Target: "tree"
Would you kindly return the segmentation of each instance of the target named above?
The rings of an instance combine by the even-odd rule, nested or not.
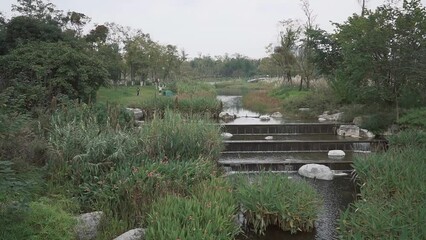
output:
[[[304,25],[304,29],[303,33],[304,37],[301,41],[301,44],[298,49],[297,54],[297,64],[301,78],[300,84],[299,86],[299,90],[302,90],[303,84],[304,80],[308,89],[310,88],[310,82],[315,76],[316,68],[314,60],[314,43],[311,37],[310,32],[316,30],[317,26],[314,23],[316,17],[313,15],[313,11],[310,7],[309,0],[301,0],[302,8],[306,18],[306,21]]]
[[[60,27],[54,22],[35,19],[31,17],[23,16],[18,16],[11,19],[5,26],[5,34],[4,39],[7,51],[15,48],[19,44],[23,44],[34,41],[55,42],[59,41],[63,39],[62,31]]]
[[[408,90],[426,91],[424,80],[426,76],[425,64],[426,48],[426,11],[419,0],[409,1],[405,0],[401,9],[388,4],[380,7],[374,12],[364,17],[356,15],[348,19],[346,23],[338,25],[338,32],[336,38],[341,47],[342,55],[342,64],[337,70],[336,76],[338,81],[352,87],[349,97],[349,101],[381,101],[395,105],[397,120],[399,116],[399,105],[402,94]]]
[[[7,55],[0,57],[0,79],[4,80],[0,90],[1,92],[8,88],[13,88],[14,93],[12,101],[19,99],[21,100],[20,105],[23,109],[31,110],[35,107],[47,107],[53,98],[61,99],[64,96],[70,99],[78,99],[85,102],[96,101],[96,92],[100,86],[105,85],[107,80],[108,74],[101,62],[84,49],[76,49],[65,43],[61,42],[56,43],[38,42],[23,45],[13,50]]]
[[[22,16],[26,16],[30,18],[41,20],[53,21],[57,22],[61,22],[63,15],[61,11],[57,10],[55,5],[49,2],[50,1],[45,2],[42,0],[17,0],[17,4],[12,4],[12,10],[21,13]]]

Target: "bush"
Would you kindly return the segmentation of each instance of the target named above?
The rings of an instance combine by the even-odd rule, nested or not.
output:
[[[426,198],[425,174],[426,170],[426,151],[424,145],[426,142],[425,133],[408,132],[404,132],[390,139],[390,150],[385,153],[378,153],[365,158],[357,158],[354,162],[354,166],[360,186],[360,200],[355,203],[347,210],[342,215],[339,221],[339,233],[342,239],[421,239],[426,233],[423,225],[418,223],[424,222],[426,218],[426,208],[424,202]],[[422,139],[421,145],[415,140]]]
[[[243,96],[243,103],[244,107],[253,111],[261,113],[269,113],[273,112],[278,111],[281,109],[281,104],[279,100],[277,98],[269,96],[266,91],[256,91],[247,94]]]
[[[419,128],[426,129],[426,108],[419,108],[415,109],[410,110],[406,113],[399,119],[398,123],[403,125],[407,127],[415,128]]]
[[[265,233],[267,227],[271,225],[276,225],[284,231],[290,231],[295,234],[298,231],[312,231],[318,214],[321,202],[320,198],[314,189],[309,184],[302,180],[298,181],[290,180],[284,175],[269,173],[262,173],[252,179],[246,176],[238,176],[236,179],[236,200],[240,202],[243,213],[247,222],[253,229],[257,233],[261,235]]]
[[[231,240],[239,233],[239,229],[235,222],[236,206],[235,201],[232,195],[232,188],[225,180],[216,178],[202,183],[194,190],[194,195],[187,198],[173,196],[169,196],[155,204],[149,217],[148,227],[146,233],[146,239],[177,240],[175,239],[196,240],[203,239],[210,240],[214,240],[218,239],[223,240],[227,239]]]

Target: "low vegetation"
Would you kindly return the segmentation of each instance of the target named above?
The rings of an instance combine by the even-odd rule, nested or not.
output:
[[[355,159],[354,166],[360,187],[360,199],[342,214],[339,223],[339,232],[342,239],[422,239],[425,234],[423,223],[426,216],[426,209],[424,205],[426,196],[425,178],[426,164],[426,153],[425,149],[426,143],[426,132],[403,132],[389,139],[390,147],[389,151],[372,155],[366,158]]]
[[[170,196],[158,201],[153,207],[149,219],[148,227],[146,233],[147,239],[162,239],[166,240],[185,239],[189,240],[208,239],[213,240],[217,239],[224,240],[231,240],[241,231],[235,221],[235,215],[237,210],[232,188],[226,179],[216,178],[211,180],[200,183],[194,188],[193,195],[186,198],[174,196]]]
[[[247,222],[249,227],[258,234],[264,234],[268,226],[272,225],[276,225],[284,231],[291,231],[291,233],[295,233],[299,231],[312,231],[314,228],[314,223],[317,217],[321,204],[320,198],[314,189],[307,183],[302,180],[290,180],[285,174],[263,173],[262,174],[250,177],[246,176],[238,176],[234,179],[236,184],[236,198],[241,205],[241,209]]]

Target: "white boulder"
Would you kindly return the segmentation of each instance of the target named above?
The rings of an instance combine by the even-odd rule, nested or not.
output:
[[[271,118],[267,115],[262,115],[258,118],[262,121],[269,121],[270,119]]]
[[[126,232],[114,239],[115,240],[143,240],[145,235],[145,229],[139,228],[135,228],[137,229],[133,229]]]
[[[281,118],[284,116],[279,112],[274,112],[271,116],[271,117],[276,118]]]
[[[331,150],[328,152],[328,156],[331,157],[343,157],[345,156],[345,152],[341,150]]]
[[[323,122],[328,121],[324,118],[321,117],[319,118],[318,119],[319,122]]]
[[[223,133],[221,133],[221,137],[224,139],[229,139],[233,137],[233,134],[225,132]]]
[[[104,214],[102,211],[97,211],[95,212],[87,213],[79,215],[80,216],[76,217],[77,220],[77,224],[75,228],[76,235],[78,240],[89,240],[94,239],[97,237],[99,225]]]
[[[299,108],[298,110],[302,112],[310,111],[310,108]]]
[[[274,139],[273,136],[267,136],[266,135],[265,140],[273,140]]]
[[[318,179],[323,180],[333,180],[334,175],[330,168],[324,165],[316,164],[306,164],[299,168],[298,173],[303,176],[310,178]]]

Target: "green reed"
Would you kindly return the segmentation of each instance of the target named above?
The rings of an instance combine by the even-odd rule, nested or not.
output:
[[[177,239],[194,240],[204,239],[209,240],[231,240],[241,231],[235,222],[236,206],[232,193],[232,189],[225,179],[215,178],[209,181],[206,181],[195,187],[194,195],[186,198],[174,196],[169,196],[159,201],[153,206],[151,214],[149,216],[148,227],[146,233],[146,239],[154,239],[173,240]]]
[[[426,172],[426,151],[421,142],[413,142],[413,139],[423,139],[424,132],[404,132],[391,138],[389,151],[372,155],[366,158],[355,159],[354,166],[360,186],[360,199],[347,210],[342,215],[339,221],[339,233],[341,239],[422,239],[422,236],[426,236],[426,231],[423,224],[426,218],[426,206],[425,202],[426,196],[426,178],[424,173]]]
[[[290,180],[286,175],[270,173],[265,172],[255,176],[235,176],[236,190],[236,199],[241,205],[241,209],[250,228],[262,236],[265,232],[267,227],[271,225],[276,225],[284,231],[290,231],[295,234],[298,231],[312,231],[314,227],[314,223],[321,207],[321,202],[320,198],[316,192],[308,183],[303,180]]]

